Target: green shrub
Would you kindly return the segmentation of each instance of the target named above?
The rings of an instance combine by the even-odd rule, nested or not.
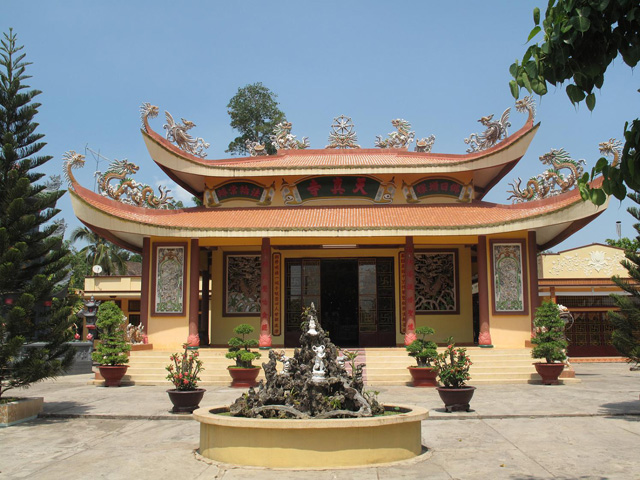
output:
[[[234,328],[234,332],[237,336],[230,339],[228,343],[229,347],[229,351],[225,357],[236,361],[235,368],[254,368],[252,361],[261,357],[260,353],[251,351],[248,349],[258,346],[258,341],[254,339],[245,339],[245,335],[253,333],[254,329],[251,325],[245,324],[240,324]]]
[[[545,358],[546,363],[562,362],[567,359],[565,351],[568,345],[565,336],[565,324],[560,315],[560,311],[557,304],[551,302],[546,302],[537,308],[534,320],[535,334],[531,341],[534,346],[532,350],[532,358]]]
[[[100,335],[100,340],[92,354],[92,360],[102,365],[119,365],[126,364],[130,361],[127,352],[131,350],[131,345],[126,341],[125,336],[126,318],[119,307],[114,302],[110,301],[101,304],[98,309],[96,320],[96,326]]]
[[[417,365],[419,367],[427,367],[431,366],[431,362],[435,360],[437,356],[437,346],[435,342],[424,339],[428,335],[433,335],[435,332],[433,328],[424,326],[425,327],[420,327],[415,330],[416,335],[420,337],[415,340],[409,345],[405,347],[408,352],[408,355],[416,359]]]

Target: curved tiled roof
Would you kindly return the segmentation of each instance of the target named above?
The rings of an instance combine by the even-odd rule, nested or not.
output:
[[[262,170],[300,170],[338,168],[380,167],[407,168],[461,165],[479,160],[506,149],[531,133],[533,134],[537,128],[530,118],[522,128],[493,147],[479,152],[464,154],[446,154],[411,152],[400,149],[351,149],[281,150],[277,155],[213,160],[204,159],[192,155],[182,150],[151,129],[145,121],[146,131],[142,129],[143,136],[148,143],[156,144],[162,149],[183,160],[189,166],[205,167],[213,177],[217,170],[233,170],[245,172],[258,172]],[[168,167],[152,155],[157,164]],[[521,155],[510,160],[517,160]],[[185,171],[189,168],[184,166]]]
[[[540,218],[560,213],[572,207],[580,208],[579,212],[574,211],[566,221],[574,221],[598,214],[605,208],[599,209],[591,204],[584,205],[577,190],[542,200],[512,205],[502,205],[479,201],[468,203],[389,205],[246,207],[242,208],[212,208],[198,207],[176,210],[155,210],[126,205],[95,193],[78,185],[74,185],[74,189],[70,190],[76,213],[83,222],[103,228],[104,220],[98,219],[98,214],[135,225],[123,229],[133,234],[144,236],[154,235],[191,236],[196,234],[202,237],[241,236],[257,231],[280,235],[303,232],[320,235],[324,232],[337,232],[377,231],[382,235],[404,235],[406,231],[418,231],[425,235],[450,234],[484,234],[484,230],[499,227],[502,232],[544,227],[547,223]],[[90,209],[83,212],[75,206],[78,201]],[[561,223],[562,218],[556,218],[554,223]]]

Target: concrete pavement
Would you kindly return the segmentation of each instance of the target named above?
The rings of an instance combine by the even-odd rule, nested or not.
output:
[[[45,397],[45,409],[42,418],[0,430],[0,479],[27,478],[41,479],[74,478],[142,479],[183,478],[307,478],[328,479],[335,478],[376,479],[380,478],[539,479],[555,478],[640,479],[640,457],[637,446],[640,441],[640,372],[630,372],[626,364],[576,364],[575,370],[582,383],[560,386],[526,385],[484,385],[478,388],[471,403],[473,412],[446,414],[435,390],[406,387],[378,387],[382,402],[420,405],[430,409],[430,418],[423,422],[423,443],[426,452],[415,459],[397,464],[351,469],[333,469],[316,471],[259,469],[216,464],[201,458],[194,452],[198,445],[199,425],[188,417],[169,414],[170,403],[163,387],[136,386],[111,388],[87,386],[88,376],[69,376],[35,385],[18,395]],[[202,405],[228,404],[242,392],[226,387],[209,387]]]

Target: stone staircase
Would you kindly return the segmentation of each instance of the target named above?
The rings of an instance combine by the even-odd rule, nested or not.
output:
[[[476,385],[485,384],[539,383],[541,379],[535,371],[529,349],[485,349],[477,347],[469,347],[467,351],[472,361],[470,384]],[[362,350],[365,354],[359,356],[358,363],[362,361],[366,362],[365,379],[367,385],[408,385],[412,381],[407,367],[414,364],[414,360],[408,357],[404,348],[367,348]],[[171,385],[166,379],[165,367],[169,364],[169,356],[175,352],[153,350],[131,352],[129,368],[123,380],[123,384],[150,385]],[[234,362],[225,358],[226,349],[218,348],[203,348],[199,350],[205,369],[200,376],[202,386],[228,386],[231,381],[226,367]],[[254,363],[258,365],[268,360],[268,353],[263,351],[263,357]],[[574,378],[561,378],[566,383],[578,381]],[[285,349],[287,356],[293,356],[293,349]],[[265,378],[262,370],[258,379]]]

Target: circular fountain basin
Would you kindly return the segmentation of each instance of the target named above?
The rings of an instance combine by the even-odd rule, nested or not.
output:
[[[215,461],[239,465],[286,468],[357,466],[391,462],[408,459],[418,455],[422,452],[421,431],[421,420],[428,418],[428,410],[422,407],[399,405],[386,405],[385,410],[399,413],[375,417],[340,419],[260,419],[229,416],[229,406],[204,407],[194,411],[193,416],[200,424],[200,455]]]

